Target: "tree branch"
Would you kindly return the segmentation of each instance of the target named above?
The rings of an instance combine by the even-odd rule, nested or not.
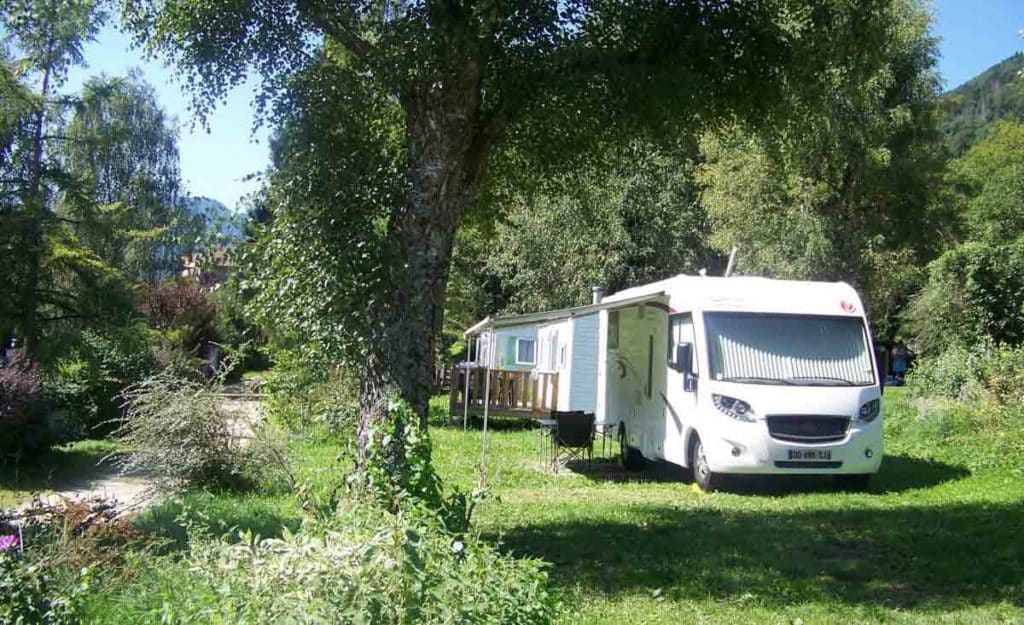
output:
[[[38,321],[47,323],[65,320],[75,319],[96,318],[93,316],[78,314],[69,314],[67,315],[63,315],[52,317],[39,318]]]
[[[362,61],[376,51],[373,44],[356,34],[353,28],[352,20],[345,18],[350,12],[341,8],[340,2],[336,3],[329,0],[298,0],[297,7],[302,12],[319,28],[327,35],[335,39]]]

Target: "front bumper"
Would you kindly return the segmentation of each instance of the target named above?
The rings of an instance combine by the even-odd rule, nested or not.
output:
[[[750,423],[732,421],[706,436],[702,433],[706,456],[712,471],[719,473],[746,474],[870,474],[878,472],[883,456],[882,415],[868,424],[853,420],[843,439],[835,442],[810,444],[779,440],[771,437],[766,423],[763,419]],[[794,461],[790,456],[790,450],[828,450],[831,456],[828,460]]]

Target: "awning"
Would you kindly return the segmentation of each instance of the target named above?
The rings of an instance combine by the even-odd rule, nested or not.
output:
[[[476,335],[493,328],[512,327],[554,321],[591,314],[599,311],[620,309],[646,303],[664,300],[666,295],[663,291],[629,298],[570,308],[493,318],[489,316],[469,328],[464,332],[464,336]]]

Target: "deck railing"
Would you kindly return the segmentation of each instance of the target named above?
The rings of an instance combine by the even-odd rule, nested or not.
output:
[[[488,414],[496,416],[531,416],[545,414],[557,409],[558,387],[558,373],[490,368],[453,366],[451,374],[450,415],[457,417],[466,414],[467,402],[469,415],[482,415],[484,411],[485,395],[488,389],[486,375],[490,375]]]

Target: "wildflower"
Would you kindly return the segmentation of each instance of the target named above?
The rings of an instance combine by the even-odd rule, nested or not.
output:
[[[0,551],[2,551],[17,547],[19,540],[17,535],[4,535],[0,537]]]
[[[452,545],[452,549],[453,553],[458,554],[462,553],[464,549],[464,545],[460,540],[455,540]]]

